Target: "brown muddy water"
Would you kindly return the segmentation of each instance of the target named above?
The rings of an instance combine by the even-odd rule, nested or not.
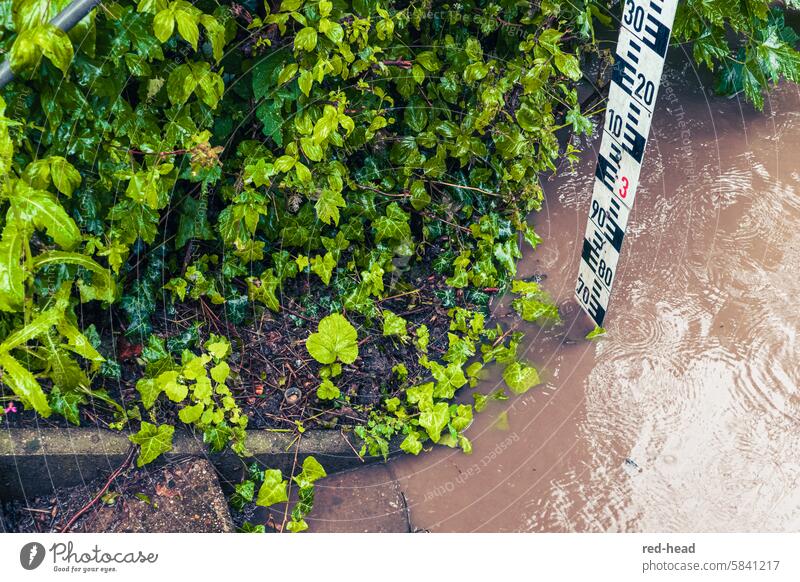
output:
[[[472,456],[441,447],[418,457],[397,458],[386,467],[365,467],[326,487],[347,488],[349,496],[373,499],[371,489],[392,486],[402,491],[406,507],[376,503],[354,513],[328,506],[323,530],[363,530],[387,512],[407,512],[413,529],[436,531],[800,531],[800,315],[800,92],[796,85],[783,85],[772,91],[763,115],[739,100],[716,97],[702,87],[707,83],[682,56],[667,66],[642,173],[642,182],[632,215],[606,324],[609,334],[599,342],[563,343],[564,329],[548,332],[528,327],[526,357],[540,367],[546,383],[519,398],[491,403],[467,432],[475,446]],[[547,206],[532,220],[545,243],[520,265],[520,276],[547,275],[543,285],[560,303],[572,298],[589,201],[599,135],[583,144],[585,153],[575,170],[547,184]],[[495,377],[479,388],[485,393],[500,385]],[[498,304],[495,314],[502,317],[506,307]],[[322,495],[336,500],[335,490]],[[379,475],[393,475],[394,484]]]

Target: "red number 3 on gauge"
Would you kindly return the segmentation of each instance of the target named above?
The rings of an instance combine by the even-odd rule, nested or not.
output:
[[[619,193],[620,197],[624,199],[627,195],[629,186],[629,182],[627,178],[623,176],[621,179],[622,185],[623,186],[619,189]]]

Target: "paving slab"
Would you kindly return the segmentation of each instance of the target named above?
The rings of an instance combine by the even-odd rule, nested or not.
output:
[[[164,466],[150,475],[147,483],[133,482],[123,486],[116,493],[120,494],[113,505],[103,505],[84,520],[73,531],[113,533],[233,533],[234,528],[226,501],[212,465],[205,459],[199,458]]]
[[[60,531],[69,524],[68,532],[129,533],[223,533],[235,531],[226,500],[213,466],[204,458],[189,458],[163,464],[158,467],[132,468],[120,474],[105,488],[109,475],[79,486],[60,488],[50,495],[6,503],[9,529],[20,532],[41,532]]]

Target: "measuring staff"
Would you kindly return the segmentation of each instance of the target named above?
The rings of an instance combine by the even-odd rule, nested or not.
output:
[[[678,0],[626,0],[624,6],[595,176],[590,212],[583,244],[576,290],[577,301],[597,325],[601,328],[607,311],[629,215],[636,195],[641,167]]]

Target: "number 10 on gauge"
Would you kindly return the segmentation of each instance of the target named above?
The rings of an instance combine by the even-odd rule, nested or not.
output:
[[[592,198],[585,236],[582,242],[580,265],[575,292],[579,303],[598,326],[602,326],[607,310],[629,217],[637,191],[642,162],[678,0],[626,0],[623,10],[601,141],[595,173]]]

